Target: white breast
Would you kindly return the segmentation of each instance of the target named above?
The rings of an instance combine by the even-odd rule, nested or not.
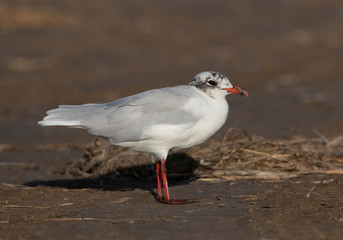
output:
[[[182,134],[182,138],[179,142],[173,149],[179,149],[191,147],[199,144],[207,140],[221,128],[225,123],[228,115],[229,107],[225,99],[215,99],[209,98],[203,101],[190,102],[189,107],[193,108],[193,111],[197,111],[202,116],[197,123],[191,126]]]

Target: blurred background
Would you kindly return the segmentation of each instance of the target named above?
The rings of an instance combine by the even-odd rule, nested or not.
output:
[[[314,128],[326,135],[337,135],[343,133],[343,5],[342,1],[295,0],[227,1],[223,0],[201,1],[134,0],[130,1],[110,0],[61,0],[57,1],[35,0],[1,0],[0,8],[0,143],[27,144],[50,143],[88,143],[93,138],[83,131],[58,128],[41,128],[35,123],[44,117],[46,111],[61,104],[103,103],[146,90],[188,83],[196,73],[207,70],[218,71],[228,76],[231,82],[246,89],[252,97],[229,96],[230,110],[228,121],[222,131],[230,127],[244,128],[248,133],[275,138],[290,137],[295,134],[311,135]]]

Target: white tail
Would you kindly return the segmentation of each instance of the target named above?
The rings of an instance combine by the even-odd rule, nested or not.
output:
[[[91,110],[94,110],[100,105],[96,104],[85,104],[83,105],[60,105],[58,108],[50,110],[47,112],[47,116],[41,121],[38,122],[39,125],[44,126],[65,126],[78,127],[82,127],[82,121],[83,121],[92,116],[93,111]]]

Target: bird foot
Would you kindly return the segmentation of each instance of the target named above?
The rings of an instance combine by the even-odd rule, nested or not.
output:
[[[189,204],[194,203],[197,201],[186,199],[168,199],[168,200],[163,197],[164,198],[157,198],[157,200],[161,203],[170,205],[174,205]]]
[[[195,203],[197,201],[186,199],[168,199],[170,200],[165,200],[163,203],[170,205],[174,205],[187,204]]]

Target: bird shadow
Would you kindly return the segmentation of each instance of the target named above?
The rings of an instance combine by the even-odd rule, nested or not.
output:
[[[146,164],[123,168],[116,169],[116,172],[111,172],[105,175],[94,177],[77,177],[73,179],[68,178],[66,179],[44,180],[37,180],[26,182],[23,185],[33,187],[44,186],[69,189],[101,189],[105,191],[132,191],[137,188],[149,191],[156,199],[157,193],[153,190],[157,188],[155,168],[155,164],[151,163],[152,164]],[[198,162],[187,154],[182,152],[169,154],[166,164],[168,181],[169,186],[185,185],[195,180],[198,177],[194,174],[194,170],[200,166]]]

